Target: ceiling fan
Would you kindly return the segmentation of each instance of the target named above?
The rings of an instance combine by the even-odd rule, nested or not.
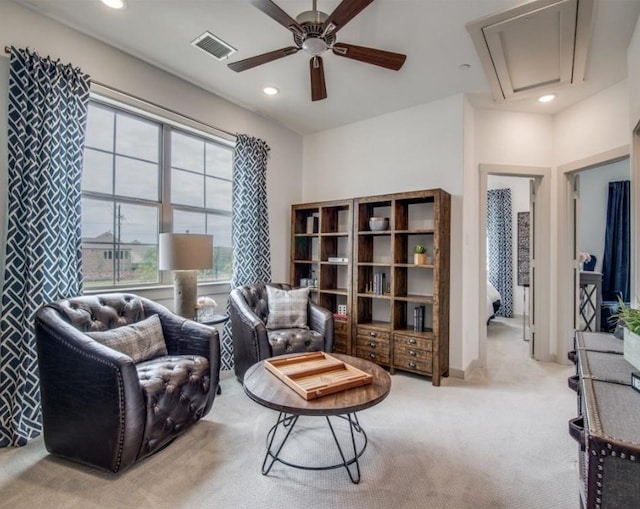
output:
[[[343,0],[330,15],[317,10],[317,0],[313,0],[312,10],[303,12],[293,19],[271,0],[249,0],[254,6],[292,32],[295,46],[290,46],[228,64],[229,68],[237,72],[241,72],[286,56],[293,55],[302,49],[310,54],[311,95],[313,101],[325,99],[327,95],[324,74],[322,54],[329,49],[336,55],[398,71],[406,61],[406,55],[371,48],[336,42],[336,33],[374,0]]]

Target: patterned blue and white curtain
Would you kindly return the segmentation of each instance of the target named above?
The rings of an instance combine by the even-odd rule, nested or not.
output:
[[[501,295],[501,306],[496,314],[505,317],[513,317],[513,269],[512,246],[512,216],[511,189],[494,189],[488,190],[487,203],[487,227],[488,249],[488,279]]]
[[[82,290],[80,212],[81,173],[90,81],[79,69],[42,57],[33,51],[11,48],[10,64],[8,127],[8,217],[5,268],[2,286],[2,303],[0,314],[0,446],[23,445],[41,431],[40,399],[34,329],[34,313],[44,304],[61,298],[80,294]]]
[[[232,206],[232,225],[233,271],[230,289],[243,285],[271,282],[270,244],[266,176],[269,147],[263,140],[241,134],[237,138],[233,159]],[[229,321],[225,325],[222,349],[222,369],[231,369],[233,365],[233,354],[231,334],[231,325]]]

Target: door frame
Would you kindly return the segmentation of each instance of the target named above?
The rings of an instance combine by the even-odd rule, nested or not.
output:
[[[479,231],[482,239],[486,236],[487,220],[487,199],[488,175],[495,175],[540,179],[537,203],[537,216],[534,234],[535,235],[536,261],[537,265],[532,282],[536,290],[534,294],[537,319],[536,330],[536,340],[534,345],[533,358],[540,361],[551,361],[555,360],[552,330],[552,311],[549,297],[551,289],[551,233],[551,168],[545,167],[493,164],[479,164]],[[481,245],[479,251],[480,275],[478,300],[480,317],[485,317],[486,305],[487,272],[486,267],[486,249]],[[480,327],[479,340],[479,358],[481,366],[487,366],[487,329],[483,320]]]
[[[585,158],[562,165],[557,167],[558,215],[557,241],[558,245],[557,272],[557,331],[559,354],[558,363],[571,364],[564,354],[573,349],[574,323],[575,310],[574,293],[576,273],[579,269],[575,257],[574,249],[573,230],[577,224],[573,206],[574,176],[580,171],[622,160],[630,157],[630,146],[626,144]],[[631,238],[631,245],[634,245],[635,222],[637,218],[632,212]],[[635,256],[631,258],[631,280],[633,284],[635,269]],[[633,161],[630,161],[630,178],[634,183],[634,170]],[[631,196],[631,202],[636,210],[635,197]]]

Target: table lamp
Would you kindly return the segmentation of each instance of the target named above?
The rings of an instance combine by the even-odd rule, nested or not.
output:
[[[176,313],[186,318],[193,319],[196,312],[197,286],[197,269],[203,269],[212,268],[213,248],[213,235],[185,233],[161,233],[159,237],[159,270],[173,270],[174,296],[174,309]]]

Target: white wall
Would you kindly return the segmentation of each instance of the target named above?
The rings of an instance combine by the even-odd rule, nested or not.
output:
[[[452,195],[451,282],[451,310],[459,310],[462,296],[462,248],[463,142],[463,97],[459,95],[304,137],[303,198],[308,202],[441,187]],[[453,369],[464,369],[463,357],[462,322],[458,313],[452,313],[450,323],[450,364]]]
[[[635,30],[627,52],[628,71],[627,75],[629,95],[629,131],[631,131],[637,126],[640,121],[640,17],[637,21]]]
[[[592,156],[631,142],[631,132],[629,128],[629,109],[628,82],[624,80],[565,110],[555,116],[554,135],[554,159],[555,167]]]
[[[511,190],[512,210],[512,242],[513,264],[513,308],[515,317],[524,315],[524,296],[525,288],[517,285],[517,256],[518,248],[517,225],[518,212],[528,212],[530,209],[530,179],[525,177],[511,177],[505,176],[489,175],[487,185],[487,189],[502,189],[507,188]]]
[[[580,210],[578,219],[580,240],[580,251],[593,254],[597,257],[595,271],[601,272],[603,259],[608,197],[608,186],[609,182],[624,180],[630,180],[630,162],[628,158],[623,160],[589,169],[580,172],[579,192],[580,196],[579,205]]]
[[[301,200],[302,136],[256,114],[228,102],[189,83],[89,37],[11,3],[0,2],[0,48],[5,46],[28,47],[44,55],[78,66],[97,82],[177,112],[209,125],[234,133],[244,133],[264,139],[271,147],[267,176],[271,233],[271,253],[274,281],[284,281],[288,279],[289,226],[290,204]],[[7,94],[7,79],[0,79],[0,96],[4,99]],[[0,184],[6,177],[6,159],[0,161]],[[6,132],[6,114],[0,118],[0,131]],[[5,222],[5,201],[0,212],[0,223]],[[0,73],[8,63],[4,58]]]

